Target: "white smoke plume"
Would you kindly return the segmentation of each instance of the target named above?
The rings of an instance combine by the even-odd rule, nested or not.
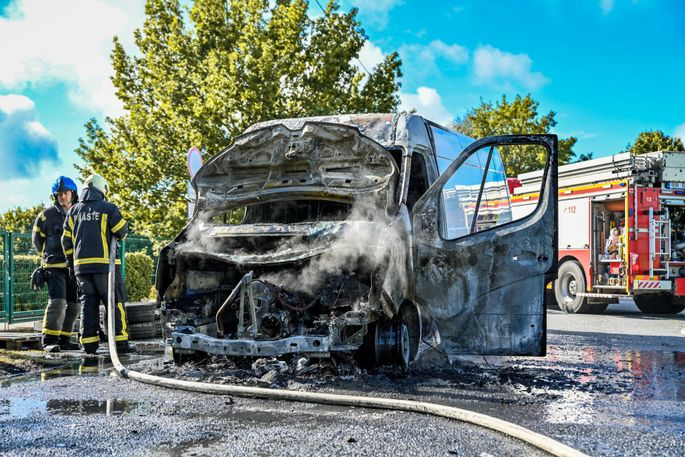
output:
[[[293,239],[286,239],[273,250],[274,255],[285,255],[289,252],[307,252],[322,243],[331,243],[324,253],[314,257],[300,270],[284,266],[283,270],[261,275],[258,279],[282,286],[291,291],[314,295],[330,276],[354,272],[360,261],[373,270],[389,258],[392,249],[405,249],[397,232],[391,224],[393,218],[386,215],[385,208],[377,207],[372,197],[355,202],[346,221],[340,221],[345,224],[345,229],[338,233],[332,241],[311,240],[294,242]],[[209,236],[213,225],[206,216],[201,216],[192,223],[186,233],[187,241],[177,247],[177,252],[191,251],[230,255],[234,259],[242,256],[249,257],[256,253],[245,250],[232,248],[229,252],[224,252],[222,237]]]
[[[374,269],[387,259],[392,249],[402,248],[399,237],[394,228],[390,223],[392,219],[385,214],[385,210],[376,206],[369,200],[356,202],[347,221],[347,228],[332,243],[328,250],[313,259],[300,271],[286,270],[280,272],[263,275],[260,279],[283,286],[292,291],[314,294],[330,275],[337,275],[353,271],[362,259],[366,265]],[[281,247],[288,249],[302,249],[302,246],[295,246],[289,245]]]

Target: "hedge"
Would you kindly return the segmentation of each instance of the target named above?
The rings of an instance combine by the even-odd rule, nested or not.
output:
[[[136,252],[126,252],[126,288],[127,300],[131,302],[147,300],[150,294],[151,278],[153,274],[153,260],[149,257],[145,251],[140,251]]]

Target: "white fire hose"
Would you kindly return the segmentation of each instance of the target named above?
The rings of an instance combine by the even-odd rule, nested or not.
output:
[[[356,407],[412,412],[453,419],[490,429],[513,437],[556,456],[573,457],[587,457],[586,455],[553,439],[512,423],[480,413],[454,407],[425,402],[384,398],[325,393],[305,392],[234,385],[215,384],[166,378],[130,370],[121,363],[117,352],[115,338],[115,271],[116,239],[111,242],[108,282],[108,314],[107,319],[109,352],[114,367],[123,377],[151,385],[204,393],[230,395],[244,397]]]

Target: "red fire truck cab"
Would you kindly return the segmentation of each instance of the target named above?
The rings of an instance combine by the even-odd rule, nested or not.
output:
[[[558,277],[550,286],[561,310],[570,313],[600,313],[621,297],[633,297],[637,306],[643,313],[674,314],[685,310],[685,191],[685,152],[659,152],[640,155],[625,153],[567,165],[559,167],[559,229],[558,234],[559,262]],[[536,209],[538,196],[532,189],[540,189],[541,171],[519,174],[520,186],[516,187],[512,199],[512,212],[516,219]]]

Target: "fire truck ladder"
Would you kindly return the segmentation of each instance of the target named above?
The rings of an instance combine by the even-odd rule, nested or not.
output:
[[[668,276],[668,261],[671,249],[671,242],[670,238],[671,228],[671,222],[668,216],[664,219],[659,218],[658,220],[654,218],[653,208],[649,207],[649,244],[650,266],[650,277],[653,276],[655,271],[664,271]],[[665,261],[660,262],[660,268],[654,268],[654,261],[657,256]]]

